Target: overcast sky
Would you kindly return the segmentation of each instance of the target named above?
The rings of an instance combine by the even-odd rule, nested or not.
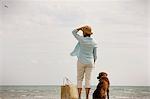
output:
[[[150,70],[148,46],[149,45],[148,38],[149,40],[148,29],[148,0],[0,0],[0,44],[0,85],[58,85],[62,84],[62,79],[66,76],[76,84],[76,57],[71,57],[70,54],[77,42],[72,35],[71,31],[75,28],[79,27],[86,24],[91,25],[94,33],[93,37],[97,40],[98,46],[98,59],[96,63],[96,68],[93,69],[92,76],[92,85],[98,84],[96,78],[99,72],[103,71],[108,72],[111,85],[150,85]]]

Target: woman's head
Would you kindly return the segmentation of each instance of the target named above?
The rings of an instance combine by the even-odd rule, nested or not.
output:
[[[88,36],[90,37],[93,33],[90,31],[92,31],[90,26],[86,25],[86,26],[81,27],[81,29],[83,32],[83,34],[85,37]]]

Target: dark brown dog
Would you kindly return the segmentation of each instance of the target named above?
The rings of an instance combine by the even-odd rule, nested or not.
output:
[[[100,75],[96,78],[99,79],[99,84],[98,84],[96,89],[93,94],[93,99],[106,99],[106,97],[107,95],[107,99],[109,99],[109,87],[110,83],[108,77],[107,79],[107,74],[108,73],[102,72],[98,74]]]

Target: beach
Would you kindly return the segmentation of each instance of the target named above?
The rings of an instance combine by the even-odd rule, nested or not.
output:
[[[56,85],[58,86],[0,86],[0,99],[60,99],[61,94],[60,96],[61,89],[60,91],[60,86]],[[150,86],[111,86],[110,89],[110,99],[150,99]],[[90,94],[90,99],[92,99],[92,94],[96,87],[97,86],[92,86]],[[85,99],[85,92],[83,89],[82,95],[82,99]]]

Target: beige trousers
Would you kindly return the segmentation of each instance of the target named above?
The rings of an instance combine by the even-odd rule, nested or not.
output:
[[[77,62],[77,86],[78,88],[82,88],[82,84],[84,76],[85,76],[85,88],[90,88],[91,87],[90,84],[91,75],[92,69],[93,65],[92,67],[93,64],[84,64],[78,61]]]

